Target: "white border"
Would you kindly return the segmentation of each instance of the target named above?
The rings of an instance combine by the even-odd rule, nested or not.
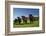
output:
[[[42,6],[35,6],[29,5],[31,6],[25,5],[26,6],[22,5],[10,5],[10,30],[11,32],[22,31],[31,31],[38,30],[42,30]],[[13,28],[13,8],[31,8],[40,9],[39,12],[39,27],[32,27],[20,28]]]

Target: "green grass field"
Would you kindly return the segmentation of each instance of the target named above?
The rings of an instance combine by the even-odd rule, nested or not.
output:
[[[17,28],[22,27],[38,27],[39,25],[39,21],[34,21],[34,22],[30,24],[28,23],[26,24],[22,23],[22,25],[18,25],[14,24],[13,25],[14,28],[19,27]]]

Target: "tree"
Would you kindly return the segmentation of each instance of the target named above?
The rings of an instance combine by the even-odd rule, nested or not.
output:
[[[27,17],[23,16],[22,17],[23,23],[25,23],[26,25],[27,21]]]
[[[18,20],[16,18],[14,21],[14,24],[18,22]]]
[[[17,16],[19,24],[21,24],[21,19],[22,18],[18,17]]]
[[[30,23],[34,21],[34,19],[32,15],[33,14],[29,14],[29,17]]]
[[[22,16],[23,23],[25,23],[25,16]]]
[[[27,17],[25,17],[25,22],[27,25]]]

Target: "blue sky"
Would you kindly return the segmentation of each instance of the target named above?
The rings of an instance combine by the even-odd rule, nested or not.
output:
[[[32,14],[34,16],[39,16],[39,9],[35,9],[29,8],[31,9],[27,8],[13,8],[13,19],[14,19],[18,17],[25,16],[29,16],[29,14]]]

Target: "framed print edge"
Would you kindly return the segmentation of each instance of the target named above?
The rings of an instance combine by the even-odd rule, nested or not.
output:
[[[6,17],[7,13],[7,1],[5,1],[5,36],[8,36],[7,24],[7,15]]]
[[[5,1],[5,34],[6,36],[10,35],[14,35],[27,34],[33,34],[44,33],[45,31],[45,4],[43,3],[38,3],[28,2],[24,2],[12,1]],[[24,5],[22,4],[27,5],[31,5],[29,4],[34,5],[39,5],[40,6],[41,4],[42,8],[42,30],[34,31],[27,31],[15,32],[10,32],[10,19],[9,21],[10,15],[10,11],[9,13],[10,9],[9,11],[10,7],[9,6],[10,4],[13,5],[16,3],[16,4],[20,4]]]
[[[5,1],[5,36],[8,36],[8,25],[7,27],[8,23],[8,17],[7,19],[8,13],[7,15],[8,11],[7,13],[8,10],[7,9],[8,5],[7,7],[8,2],[7,4],[8,1]]]

